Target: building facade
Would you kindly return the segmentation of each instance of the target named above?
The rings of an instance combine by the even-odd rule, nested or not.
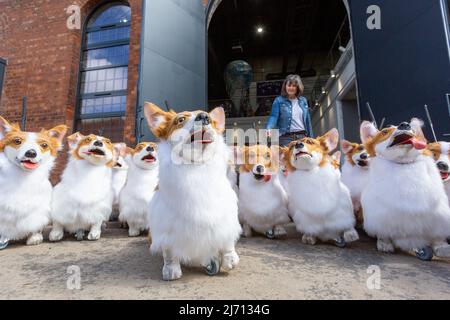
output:
[[[11,121],[21,122],[22,112],[22,98],[27,97],[26,122],[26,130],[35,130],[61,123],[68,125],[72,131],[80,128],[82,124],[81,108],[87,93],[93,92],[92,98],[103,91],[116,91],[109,85],[102,88],[81,88],[92,75],[93,71],[103,63],[90,58],[101,51],[119,51],[124,47],[106,47],[116,40],[113,34],[118,32],[113,25],[99,26],[103,31],[87,33],[89,22],[95,26],[95,14],[100,15],[105,10],[111,10],[111,3],[121,6],[125,3],[95,0],[85,1],[51,1],[0,1],[0,56],[8,61],[0,107],[0,114]],[[123,23],[129,27],[125,42],[130,47],[125,54],[125,64],[127,68],[126,83],[116,85],[126,97],[126,105],[124,115],[123,132],[117,136],[130,143],[134,142],[135,117],[140,47],[142,1],[130,1],[124,4],[130,9],[130,21]],[[92,35],[100,37],[93,41],[98,51],[89,53],[87,40]],[[74,16],[77,12],[78,5],[80,18]],[[102,67],[107,67],[108,62],[104,62]],[[108,32],[111,39],[107,40]],[[115,17],[108,19],[114,21]],[[102,41],[102,36],[107,38]]]

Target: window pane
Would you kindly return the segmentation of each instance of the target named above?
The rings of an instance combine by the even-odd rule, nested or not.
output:
[[[114,65],[127,65],[129,56],[129,45],[121,45],[106,48],[92,49],[83,52],[83,57],[81,75],[80,95],[87,94],[103,93],[109,91],[127,90],[128,67],[108,68]],[[115,141],[123,140],[124,117],[110,118],[103,118],[101,114],[113,112],[124,112],[126,108],[126,96],[105,96],[96,98],[82,99],[79,105],[81,115],[95,115],[95,119],[77,120],[77,129],[86,134],[93,133],[104,135]],[[87,25],[88,30],[84,36],[86,45],[100,44],[115,41],[123,41],[127,44],[130,37],[131,10],[129,6],[116,2],[112,2],[102,7],[93,14]],[[87,68],[106,68],[97,70],[82,71]],[[97,28],[97,31],[89,31],[91,28]]]
[[[87,41],[86,41],[88,45],[119,40],[124,40],[129,39],[130,35],[130,28],[128,25],[127,27],[123,27],[111,29],[103,30],[92,32],[87,33]]]
[[[120,5],[112,3],[101,8],[92,16],[88,24],[88,27],[95,27],[108,25],[125,23],[129,23],[131,19],[131,12],[130,7],[124,5]]]
[[[102,70],[98,70],[82,72],[81,77],[81,94],[95,93],[100,92],[122,90],[127,90],[128,67],[120,67],[118,68],[114,68]]]
[[[89,99],[82,99],[81,104],[81,114],[84,115],[99,113],[116,112],[122,112],[126,110],[126,96],[116,96],[112,97],[108,97]]]
[[[129,45],[125,45],[123,46],[119,46],[99,49],[89,50],[84,53],[83,62],[83,68],[89,68],[100,67],[114,65],[124,64],[128,64]]]

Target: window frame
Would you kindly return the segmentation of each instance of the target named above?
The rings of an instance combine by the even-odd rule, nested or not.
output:
[[[81,90],[82,86],[82,74],[89,71],[104,70],[122,67],[129,67],[129,59],[126,64],[120,64],[89,68],[84,66],[84,57],[86,52],[90,50],[115,47],[122,45],[131,45],[130,35],[127,39],[122,39],[111,41],[92,44],[87,44],[87,34],[90,32],[110,30],[129,27],[131,33],[131,19],[126,23],[119,23],[102,26],[88,27],[89,22],[95,13],[103,7],[109,4],[114,5],[124,5],[130,7],[130,5],[127,1],[115,0],[104,0],[91,9],[84,22],[81,37],[81,44],[79,62],[76,95],[76,101],[74,115],[73,126],[74,130],[78,130],[78,121],[96,119],[120,118],[125,117],[126,111],[106,112],[101,112],[85,114],[82,114],[82,103],[83,99],[90,99],[123,96],[127,97],[128,85],[128,78],[127,81],[127,89],[121,90],[116,90],[93,93],[82,94]]]

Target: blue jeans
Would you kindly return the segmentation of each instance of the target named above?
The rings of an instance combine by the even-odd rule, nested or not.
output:
[[[288,133],[284,135],[279,137],[279,145],[282,147],[286,147],[288,146],[290,142],[299,140],[304,138],[307,136],[304,134],[296,134]]]

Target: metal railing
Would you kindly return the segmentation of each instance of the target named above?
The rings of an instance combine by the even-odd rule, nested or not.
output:
[[[331,81],[338,77],[340,73],[345,66],[351,59],[353,53],[352,48],[352,43],[351,39],[349,17],[346,15],[338,30],[335,38],[329,50],[325,60],[325,64],[328,68],[326,71],[318,76],[316,82],[313,87],[309,100],[315,105],[311,106],[313,110],[320,106],[321,100],[326,96],[328,87]]]
[[[346,50],[347,45],[351,38],[350,33],[350,29],[349,18],[347,14],[344,19],[339,28],[335,38],[331,46],[327,55],[326,60],[328,66],[332,71],[340,59],[342,54]]]

